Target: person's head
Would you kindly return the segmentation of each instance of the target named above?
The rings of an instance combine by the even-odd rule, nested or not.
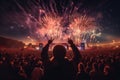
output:
[[[110,72],[110,66],[109,65],[105,65],[104,68],[104,72],[103,70],[104,74],[104,75],[108,75]]]
[[[92,69],[94,70],[98,70],[98,66],[97,63],[93,62],[95,63],[92,63]]]
[[[60,45],[56,45],[53,50],[53,54],[55,59],[64,59],[65,55],[66,55],[66,50],[64,46]]]
[[[84,72],[84,68],[85,68],[83,63],[81,61],[78,65],[78,71],[80,72]]]

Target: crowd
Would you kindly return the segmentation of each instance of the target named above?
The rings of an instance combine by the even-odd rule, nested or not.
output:
[[[68,80],[66,79],[72,80],[72,79],[77,80],[120,80],[120,53],[119,49],[114,51],[110,49],[111,50],[106,51],[104,51],[104,49],[100,51],[95,50],[97,51],[94,53],[78,53],[81,54],[76,56],[80,56],[80,60],[76,60],[80,62],[76,62],[77,67],[73,67],[76,68],[73,72],[74,74],[68,74],[72,76],[74,77],[71,77],[66,78],[67,76],[63,76],[65,75],[72,72],[71,68],[68,69],[68,67],[63,67],[63,65],[65,65],[68,63],[66,59],[64,60],[66,61],[65,64],[62,64],[62,62],[57,59],[59,61],[55,61],[55,59],[53,59],[53,63],[51,59],[49,60],[51,61],[50,65],[48,61],[47,63],[47,58],[46,60],[44,55],[41,55],[44,54],[44,49],[40,56],[41,57],[37,57],[33,54],[24,55],[22,54],[11,54],[1,51],[0,52],[0,80],[52,80],[50,79],[55,80],[53,79],[59,80]],[[64,75],[59,74],[56,74],[62,72],[62,69],[57,67],[55,66],[61,63],[62,65],[61,67],[65,68],[63,72],[67,72],[66,73],[62,73]],[[55,71],[50,71],[53,70],[54,70],[56,67]],[[51,64],[53,68],[51,68]],[[68,64],[68,66],[72,66],[70,65]],[[52,73],[48,73],[50,72],[54,72]],[[50,69],[49,68],[48,66],[50,66]],[[45,78],[48,77],[49,79]],[[51,78],[55,77],[54,79]],[[54,64],[55,67],[53,67]],[[57,70],[58,69],[60,69],[61,70]],[[71,54],[66,54],[69,55]],[[72,59],[67,59],[70,60]],[[59,56],[61,56],[60,54]],[[43,59],[44,57],[44,61]],[[70,79],[68,78],[72,78]],[[73,51],[74,53],[74,50]],[[55,58],[55,55],[54,56]]]

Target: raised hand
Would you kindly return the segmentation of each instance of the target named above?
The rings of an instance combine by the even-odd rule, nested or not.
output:
[[[73,40],[69,38],[68,37],[68,42],[69,44],[73,44]]]
[[[54,39],[52,38],[48,40],[48,44],[51,44],[52,43]]]

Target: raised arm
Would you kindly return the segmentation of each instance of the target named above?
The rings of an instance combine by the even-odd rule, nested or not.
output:
[[[41,55],[41,56],[43,63],[44,67],[45,65],[46,67],[49,62],[49,58],[48,53],[49,45],[53,42],[52,38],[51,40],[48,40],[48,42],[42,50]]]
[[[80,52],[71,39],[68,39],[68,43],[69,43],[73,51],[74,56],[72,60],[73,60],[73,63],[74,61],[77,65],[82,57],[80,53]]]

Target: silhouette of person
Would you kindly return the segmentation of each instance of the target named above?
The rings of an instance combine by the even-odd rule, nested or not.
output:
[[[64,46],[60,45],[56,45],[53,50],[53,57],[54,57],[51,61],[48,56],[48,51],[49,45],[53,42],[52,38],[51,40],[49,40],[45,47],[44,47],[42,51],[41,56],[43,62],[44,70],[44,80],[74,80],[77,72],[77,67],[79,62],[81,58],[81,55],[79,51],[71,39],[68,39],[68,43],[69,43],[73,51],[73,53],[74,55],[72,60],[70,62],[66,57],[65,59],[66,51],[66,50]]]
[[[81,61],[78,65],[78,72],[76,78],[76,80],[90,80],[90,78],[89,73],[88,75],[85,71],[85,67],[83,63]]]

